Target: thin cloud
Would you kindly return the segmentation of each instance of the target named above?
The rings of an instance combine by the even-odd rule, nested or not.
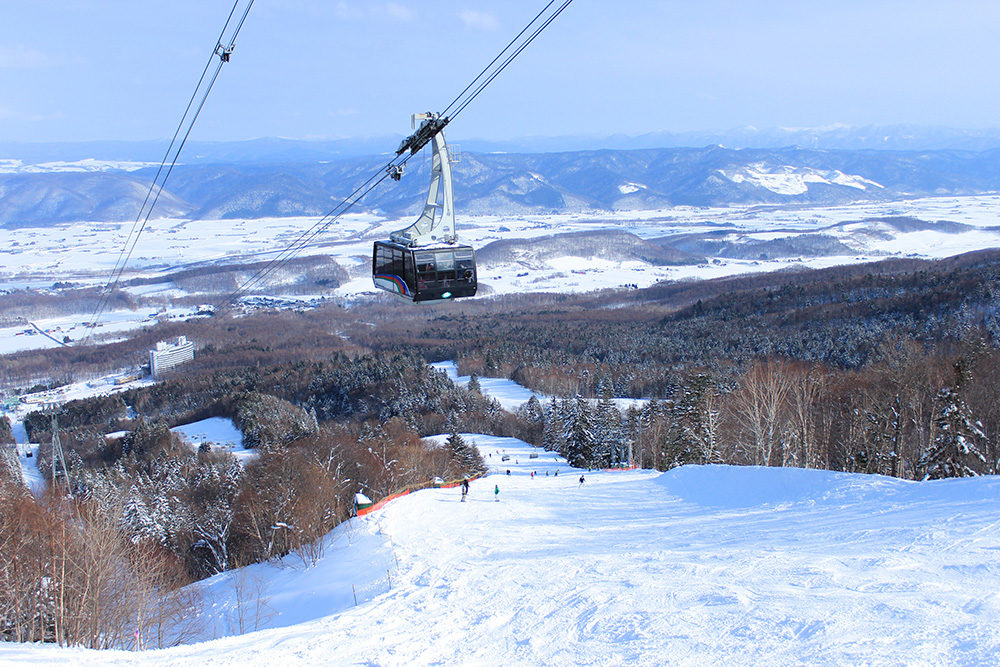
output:
[[[491,31],[499,28],[499,22],[491,13],[467,9],[459,12],[459,18],[467,28]]]
[[[27,122],[32,123],[56,120],[61,120],[66,117],[64,113],[56,111],[44,114],[30,114],[4,107],[0,107],[0,121],[11,122]]]
[[[64,60],[47,52],[31,48],[16,48],[0,46],[0,69],[21,70],[40,69],[64,64]]]
[[[414,20],[414,12],[407,7],[397,2],[389,2],[385,4],[377,4],[346,2],[342,0],[334,6],[335,15],[340,19],[353,21],[371,19],[383,19],[387,18],[398,21],[408,22]]]
[[[403,21],[411,21],[414,16],[412,11],[406,7],[397,3],[391,2],[386,5],[386,13],[392,18]]]

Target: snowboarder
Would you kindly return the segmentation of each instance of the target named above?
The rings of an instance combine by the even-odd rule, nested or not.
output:
[[[511,473],[510,469],[507,469],[506,471],[506,475],[509,476],[511,475]]]
[[[554,473],[554,476],[558,476],[558,471],[557,469]]]
[[[585,479],[583,474],[582,473],[579,479],[579,483],[581,487],[583,486]]]
[[[469,491],[469,481],[468,477],[464,477],[462,481],[461,488],[462,486],[461,497],[461,502],[465,502],[467,495]]]
[[[494,491],[495,497],[495,501],[499,503],[499,489],[498,485],[495,485],[495,489]]]

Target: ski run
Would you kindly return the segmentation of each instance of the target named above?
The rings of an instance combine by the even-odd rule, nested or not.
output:
[[[668,472],[574,470],[553,454],[510,438],[463,434],[480,448],[492,474],[473,482],[468,502],[460,502],[460,489],[427,489],[401,498],[330,533],[316,566],[306,566],[295,556],[202,580],[206,610],[198,625],[205,637],[261,627],[259,631],[160,650],[136,653],[8,644],[0,646],[0,662],[7,664],[218,665],[591,665],[994,664],[1000,652],[1000,563],[1000,480],[990,477],[924,482],[802,469],[685,466]]]

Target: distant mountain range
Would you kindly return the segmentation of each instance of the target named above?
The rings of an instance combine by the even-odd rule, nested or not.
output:
[[[793,127],[759,128],[751,126],[715,131],[655,132],[638,135],[583,135],[544,137],[523,137],[503,140],[464,138],[450,131],[449,139],[459,142],[466,151],[480,153],[498,152],[521,153],[564,152],[595,150],[629,150],[655,148],[694,148],[718,146],[734,149],[759,148],[807,148],[829,150],[883,150],[906,151],[946,150],[983,151],[1000,148],[1000,128],[970,129],[905,125],[879,125],[857,126],[834,124],[822,127]],[[193,141],[186,142],[182,155],[183,163],[255,163],[266,164],[320,161],[385,154],[395,149],[403,135],[388,134],[379,136],[314,140],[270,138],[223,142]],[[32,163],[93,159],[104,161],[161,162],[168,145],[166,141],[104,141],[36,143],[0,141],[0,161],[11,159]]]
[[[829,150],[794,148],[734,149],[713,146],[702,148],[669,148],[626,150],[596,150],[544,153],[478,153],[465,151],[455,167],[456,208],[463,214],[492,214],[503,215],[650,209],[680,205],[709,206],[736,204],[819,204],[936,195],[978,194],[1000,190],[1000,148],[981,151],[951,150],[894,151],[882,150]],[[385,156],[347,157],[330,161],[304,160],[247,161],[238,158],[241,148],[232,146],[231,162],[196,161],[176,166],[154,215],[206,219],[324,214],[388,160]],[[64,160],[52,165],[0,160],[0,225],[9,227],[41,225],[78,220],[126,220],[134,218],[156,169],[136,163],[104,162],[100,160],[133,160],[144,156],[96,154],[80,161]],[[401,183],[387,181],[359,208],[392,216],[410,214],[418,209],[428,180],[428,160],[417,158]]]

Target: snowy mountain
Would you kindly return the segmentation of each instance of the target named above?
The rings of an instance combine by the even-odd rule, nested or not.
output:
[[[719,206],[738,204],[837,204],[860,201],[884,201],[919,195],[970,194],[1000,190],[1000,150],[983,152],[937,151],[906,152],[809,150],[792,148],[732,150],[716,146],[696,149],[598,150],[555,153],[513,154],[465,153],[455,167],[456,207],[466,215],[518,215],[597,211],[648,210],[680,205]],[[330,153],[331,161],[237,161],[238,151],[229,163],[208,163],[195,158],[175,169],[154,215],[207,219],[250,218],[324,215],[387,161],[387,157],[346,158]],[[134,162],[120,163],[121,169],[109,170],[115,163],[92,161],[30,163],[8,159],[0,173],[0,225],[12,227],[84,220],[132,220],[142,201],[154,168],[137,169]],[[400,183],[386,182],[358,208],[393,216],[413,213],[419,207],[428,178],[427,161],[420,158]]]
[[[1000,481],[991,477],[920,483],[883,477],[798,469],[686,466],[670,471],[584,472],[515,439],[463,433],[480,447],[493,473],[472,483],[469,502],[461,503],[458,489],[431,489],[413,493],[364,518],[345,523],[327,537],[315,566],[307,566],[294,553],[278,563],[254,565],[197,583],[207,605],[198,640],[242,630],[257,632],[141,654],[10,644],[0,645],[0,662],[46,665],[55,662],[234,665],[239,664],[594,664],[992,664],[999,649],[996,553],[1000,539],[992,528],[1000,506]]]

